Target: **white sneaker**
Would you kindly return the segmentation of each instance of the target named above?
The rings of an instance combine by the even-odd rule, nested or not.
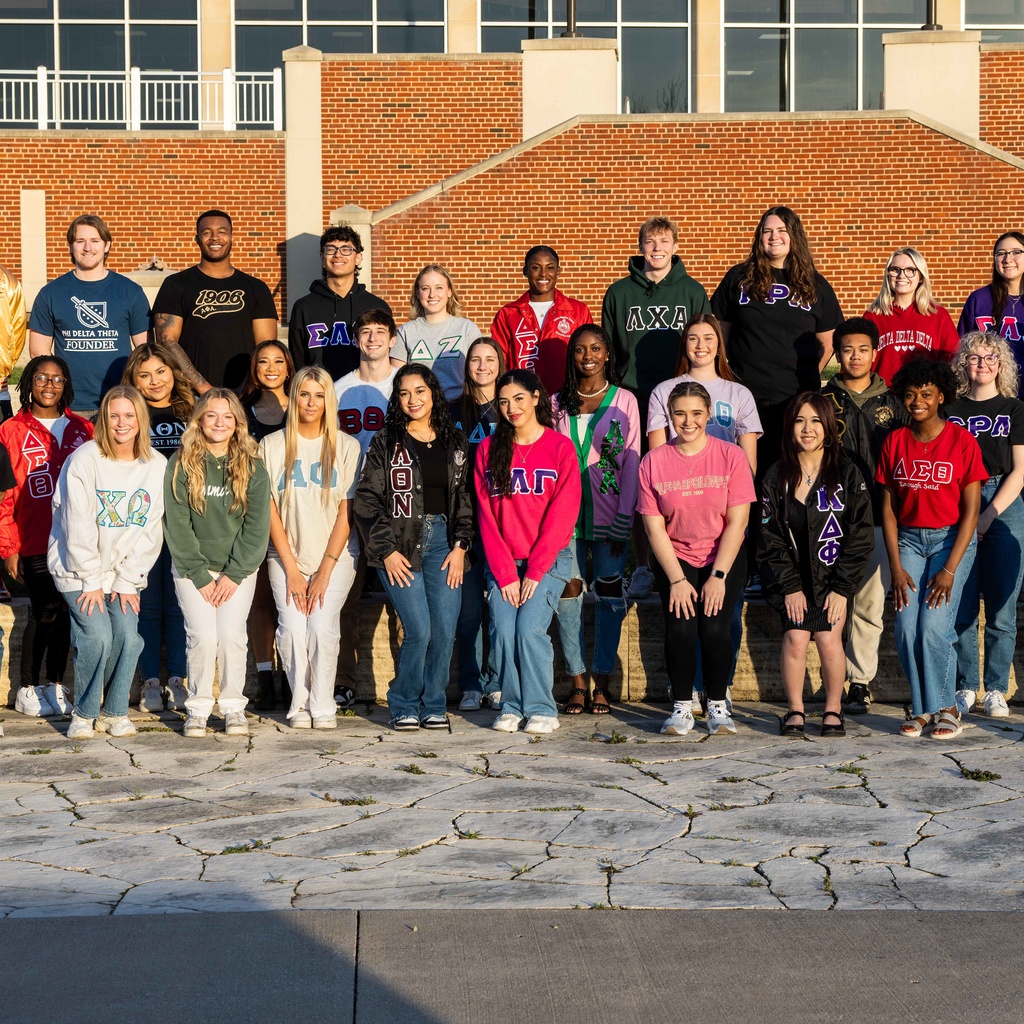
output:
[[[491,728],[497,731],[513,733],[518,731],[521,720],[519,715],[512,713],[502,713],[493,722]]]
[[[152,677],[144,680],[137,710],[144,713],[151,712],[159,712],[164,710],[163,691],[158,677]]]
[[[524,728],[524,732],[532,734],[548,734],[554,731],[560,727],[560,723],[557,717],[546,715],[531,715]]]
[[[248,736],[250,732],[246,716],[244,711],[227,712],[224,716],[224,731],[226,735]]]
[[[1000,691],[986,691],[983,699],[985,714],[990,717],[1003,718],[1009,716],[1009,709],[1005,697]]]
[[[21,686],[16,695],[15,709],[18,713],[30,717],[51,717],[57,713],[53,707],[45,698],[44,688],[40,686]]]
[[[663,724],[660,731],[664,734],[678,736],[685,736],[692,730],[694,723],[693,715],[689,701],[676,701],[673,706],[673,712]]]
[[[474,711],[481,709],[482,697],[482,692],[470,690],[464,693],[459,703],[458,710],[463,711]]]
[[[92,739],[94,736],[94,723],[92,719],[88,719],[73,712],[71,718],[71,723],[66,734],[66,738],[70,740],[77,740]]]
[[[631,601],[641,600],[649,597],[654,585],[654,575],[650,568],[643,564],[635,569],[630,579],[630,583],[625,597]]]
[[[289,718],[288,722],[291,728],[296,729],[309,729],[312,725],[312,719],[310,714],[306,709],[301,709]]]
[[[56,715],[68,715],[72,713],[73,707],[67,696],[64,686],[60,684],[48,683],[41,687],[43,699],[53,708]]]
[[[102,712],[95,721],[94,728],[96,733],[106,733],[115,738],[136,735],[136,728],[127,716],[109,716]]]
[[[497,710],[500,710],[502,703],[502,694],[500,690],[496,690],[485,696],[488,702],[489,702],[491,707]]]
[[[320,716],[312,718],[312,728],[315,730],[325,730],[336,729],[338,724],[336,715],[329,715],[327,716]]]
[[[188,738],[200,738],[205,737],[207,729],[207,719],[190,713],[184,725],[184,736]]]
[[[165,691],[166,697],[166,706],[168,710],[173,710],[182,711],[186,710],[185,702],[188,695],[184,678],[176,676],[169,676],[167,686]]]
[[[703,718],[705,712],[703,702],[703,691],[694,690],[691,700],[691,713],[694,718]]]
[[[975,704],[977,695],[976,691],[964,689],[956,691],[955,701],[957,709],[961,716],[968,714]]]
[[[714,735],[720,731],[735,734],[737,730],[734,722],[729,712],[726,701],[709,701],[707,712],[707,726],[709,735]]]

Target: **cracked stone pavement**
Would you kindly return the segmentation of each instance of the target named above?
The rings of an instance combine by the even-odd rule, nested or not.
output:
[[[178,715],[136,715],[137,737],[68,743],[63,722],[26,719],[8,710],[0,743],[0,916],[106,915],[284,909],[533,908],[671,908],[985,910],[1024,910],[1024,720],[1018,712],[1000,721],[974,716],[954,743],[900,738],[897,708],[875,706],[871,715],[848,720],[846,739],[821,740],[812,715],[803,740],[778,737],[775,705],[737,705],[738,736],[708,738],[701,725],[683,740],[657,734],[666,711],[651,705],[620,705],[611,716],[562,718],[560,731],[542,738],[491,732],[492,711],[451,715],[451,732],[391,733],[384,707],[362,707],[330,733],[288,730],[279,717],[252,717],[250,740],[210,732],[203,740],[184,740]]]

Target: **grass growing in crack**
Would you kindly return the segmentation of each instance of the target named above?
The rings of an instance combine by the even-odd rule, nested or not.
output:
[[[741,783],[749,780],[740,777],[734,776],[727,776],[719,779],[718,782],[723,783]]]
[[[598,732],[589,733],[587,740],[601,742],[609,744],[619,744],[628,742],[628,737],[613,729],[610,735],[606,735]]]
[[[406,849],[399,850],[397,856],[400,857],[405,857],[414,855],[418,854],[419,850],[415,848],[404,848]]]
[[[90,838],[79,840],[77,841],[77,845],[84,845],[99,841],[98,840],[98,836],[94,838]]]
[[[261,839],[252,840],[248,843],[238,845],[226,848],[221,851],[222,855],[246,853],[268,848],[272,843],[284,838],[280,836],[277,836],[267,842]]]
[[[872,840],[868,845],[879,847],[888,845],[887,841],[877,840]]]
[[[84,748],[83,744],[79,742],[76,742],[71,744],[69,749],[71,753],[77,754],[83,752]],[[98,774],[94,777],[100,777]]]
[[[624,869],[619,867],[611,862],[605,862],[603,863],[599,863],[599,868],[610,876],[617,873],[621,873]]]
[[[525,864],[523,865],[512,865],[513,877],[517,877],[525,873],[530,869],[530,865]]]
[[[528,742],[534,744],[541,742],[542,737],[539,735],[535,735],[530,738]]]
[[[862,778],[865,774],[865,769],[853,764],[846,764],[836,768],[835,771],[848,774],[856,775]]]
[[[325,792],[323,796],[324,801],[335,803],[344,806],[366,806],[378,803],[373,797],[355,797],[337,798]]]
[[[421,775],[426,774],[419,766],[414,763],[397,766],[397,770],[403,771],[410,774],[417,775]]]
[[[656,772],[651,770],[639,769],[637,770],[643,775],[650,778],[659,783],[666,786],[669,784]]]
[[[968,769],[961,766],[961,774],[966,779],[977,782],[992,782],[1001,779],[1001,774],[979,769]]]
[[[642,763],[639,759],[627,756],[614,759],[613,763],[631,765],[637,765]]]
[[[703,812],[695,811],[692,804],[687,804],[686,816],[692,821],[696,817],[701,816]]]
[[[350,708],[343,709],[339,709],[337,713],[339,717],[356,717],[357,713],[354,709]]]
[[[581,803],[570,806],[535,807],[530,809],[535,812],[550,812],[573,811],[582,811],[586,809]]]
[[[140,726],[136,728],[138,733],[165,732],[174,732],[171,728],[164,726]]]
[[[24,754],[29,755],[44,755],[52,753],[52,750],[49,748],[36,748],[25,751],[24,750]]]
[[[758,878],[750,878],[739,883],[743,886],[748,887],[765,887],[765,882]]]
[[[272,883],[289,884],[287,879],[282,876],[269,875],[264,881],[267,883]]]
[[[136,801],[144,799],[144,795],[142,791],[139,787],[135,787],[135,789],[131,793],[129,797],[129,801]]]
[[[730,859],[723,861],[723,866],[744,866],[742,861],[734,858],[730,858]]]
[[[415,753],[414,756],[427,759],[437,758],[438,754],[435,752],[422,750]]]
[[[101,774],[95,770],[87,769],[89,776],[94,779],[98,779],[103,778]]]
[[[605,783],[599,783],[595,785],[595,788],[600,788],[616,790],[622,790],[622,786],[613,784]]]
[[[711,812],[726,811],[740,807],[742,805],[731,805],[719,803],[714,803],[709,805],[707,809]]]
[[[332,755],[336,753],[336,747],[321,747],[317,749],[317,754],[322,756],[327,755],[327,756]]]
[[[460,839],[479,839],[481,835],[479,830],[465,830],[457,829],[457,834]]]

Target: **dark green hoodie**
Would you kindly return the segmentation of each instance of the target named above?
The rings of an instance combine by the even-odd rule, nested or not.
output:
[[[611,337],[617,366],[624,385],[646,398],[659,383],[675,376],[682,330],[687,320],[695,314],[711,310],[706,290],[688,274],[681,259],[673,255],[671,270],[661,282],[650,281],[644,274],[644,256],[637,255],[629,258],[630,275],[611,284],[605,295],[602,308],[602,325]]]

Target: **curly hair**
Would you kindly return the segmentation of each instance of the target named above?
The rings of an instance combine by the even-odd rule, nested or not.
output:
[[[410,315],[412,319],[426,317],[426,312],[419,297],[418,291],[422,278],[428,273],[435,273],[443,277],[447,283],[450,292],[446,305],[446,311],[449,316],[455,316],[461,308],[461,302],[453,280],[448,270],[438,263],[432,263],[423,267],[416,277],[412,287],[410,303]]]
[[[500,414],[491,442],[488,464],[491,486],[501,496],[511,496],[511,467],[515,430],[504,414]],[[520,369],[505,372],[496,383],[496,393],[499,397],[502,389],[509,386],[515,386],[539,397],[535,411],[537,420],[545,428],[554,429],[554,420],[551,400],[538,377],[531,371]]]
[[[203,418],[212,402],[219,399],[227,402],[235,420],[235,428],[228,445],[226,468],[233,495],[230,512],[246,514],[247,510],[247,490],[257,462],[260,458],[257,442],[249,435],[245,414],[240,401],[233,391],[225,388],[211,388],[197,400],[190,420],[183,433],[180,447],[172,478],[172,491],[176,500],[188,504],[198,515],[206,515],[206,456],[209,450],[208,443],[201,426]],[[186,490],[184,499],[179,497],[178,486],[179,471],[184,477]]]
[[[869,310],[872,314],[891,315],[896,296],[888,273],[896,256],[904,256],[911,260],[919,275],[919,279],[913,297],[913,304],[919,314],[927,316],[935,313],[938,307],[932,296],[929,270],[924,256],[914,247],[903,247],[893,252],[886,262],[881,289]]]
[[[135,377],[142,364],[151,359],[157,359],[172,370],[173,383],[170,398],[170,406],[175,416],[184,423],[190,417],[195,404],[195,395],[191,387],[178,368],[175,356],[163,342],[147,342],[136,347],[130,356],[123,371],[121,384],[137,387]]]
[[[890,389],[902,402],[908,388],[920,388],[931,385],[939,389],[942,394],[940,409],[953,400],[957,395],[959,387],[957,377],[949,363],[941,356],[936,358],[923,353],[913,358],[905,364],[894,374]]]
[[[558,407],[560,411],[570,416],[578,416],[580,412],[581,402],[578,390],[579,379],[574,352],[575,345],[580,338],[589,334],[598,338],[604,346],[608,357],[604,370],[604,376],[610,385],[618,385],[620,379],[615,363],[614,352],[610,338],[605,328],[589,322],[577,328],[570,337],[567,350],[564,383],[557,396]]]
[[[999,336],[975,330],[963,336],[950,364],[957,378],[959,395],[965,395],[969,393],[971,386],[968,370],[968,356],[977,353],[979,348],[986,347],[999,357],[999,368],[996,375],[995,384],[998,392],[1002,397],[1016,398],[1018,394],[1018,367],[1011,348],[1006,340]]]
[[[39,370],[40,366],[49,363],[56,365],[64,379],[64,384],[62,392],[57,404],[58,414],[62,415],[71,407],[74,400],[74,392],[69,368],[65,360],[56,355],[40,355],[31,359],[25,367],[19,382],[19,400],[22,409],[30,409],[32,402],[32,379]]]
[[[1015,230],[1011,230],[1002,234],[996,241],[993,247],[993,266],[990,286],[993,298],[993,330],[998,332],[1009,295],[1009,290],[1005,279],[999,271],[994,254],[1005,239],[1012,238],[1017,243],[1024,247],[1024,234]]]
[[[737,380],[728,363],[725,338],[719,321],[712,313],[699,313],[692,316],[685,324],[682,330],[675,374],[677,376],[689,374],[690,370],[690,365],[686,350],[687,334],[692,327],[704,324],[710,326],[716,335],[717,345],[714,363],[716,375],[720,378],[727,381]]]
[[[461,442],[461,435],[456,426],[442,388],[436,376],[431,369],[421,363],[408,363],[399,368],[393,381],[391,394],[385,416],[384,427],[388,453],[394,452],[397,445],[403,445],[407,430],[408,418],[401,408],[400,393],[402,382],[406,377],[419,375],[430,390],[432,402],[430,425],[444,449],[451,450]]]
[[[789,403],[784,412],[778,478],[780,486],[791,495],[798,486],[802,473],[798,458],[800,450],[794,435],[795,422],[801,408],[805,405],[810,405],[821,422],[824,432],[820,477],[829,498],[835,495],[840,483],[840,469],[843,458],[843,448],[839,438],[838,426],[833,403],[819,392],[807,391],[799,394]]]
[[[781,219],[790,237],[790,251],[786,257],[783,269],[793,298],[802,304],[813,305],[817,298],[815,275],[816,270],[806,235],[799,217],[793,210],[784,206],[776,206],[767,210],[760,219],[754,234],[749,254],[742,265],[741,288],[749,295],[762,302],[767,298],[770,289],[775,282],[772,266],[762,244],[762,234],[767,219],[772,215]]]

